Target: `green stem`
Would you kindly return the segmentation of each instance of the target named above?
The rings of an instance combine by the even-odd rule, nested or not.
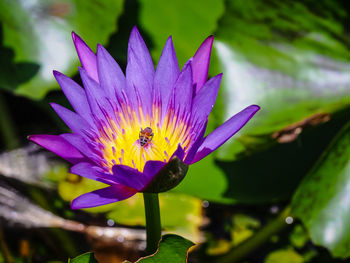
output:
[[[12,149],[17,148],[19,143],[17,138],[13,122],[10,116],[9,110],[8,109],[7,104],[2,93],[0,91],[0,133],[2,136],[3,142],[7,150]]]
[[[146,224],[147,246],[146,251],[148,255],[155,253],[158,247],[158,244],[161,238],[161,225],[160,212],[159,205],[158,194],[148,193],[143,193],[144,199],[145,210]]]
[[[268,241],[271,237],[282,230],[288,226],[286,222],[286,218],[290,215],[290,208],[288,205],[278,216],[278,217],[269,223],[260,230],[250,238],[240,244],[232,249],[227,254],[223,256],[218,258],[215,262],[226,263],[232,263],[241,261],[243,259],[253,251]]]

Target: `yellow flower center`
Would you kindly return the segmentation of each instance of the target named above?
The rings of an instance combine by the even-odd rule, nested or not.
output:
[[[161,108],[153,105],[152,116],[145,116],[141,108],[138,113],[134,111],[129,107],[124,106],[122,111],[116,113],[116,118],[117,122],[113,119],[108,119],[108,122],[100,131],[99,137],[96,139],[97,143],[104,145],[101,150],[104,161],[101,165],[111,170],[113,165],[120,164],[129,166],[142,172],[144,168],[145,163],[150,160],[157,160],[167,162],[180,144],[183,149],[188,149],[190,142],[190,125],[182,119],[178,117],[174,111],[170,110],[165,117],[163,123],[161,123]],[[144,134],[140,132],[145,130],[148,126],[153,132],[153,137],[148,139],[146,144],[140,142],[140,135],[142,138]]]

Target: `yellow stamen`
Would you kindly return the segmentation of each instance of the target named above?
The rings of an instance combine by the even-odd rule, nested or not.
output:
[[[102,128],[96,141],[104,146],[101,152],[105,161],[102,165],[111,170],[114,164],[121,164],[133,167],[142,172],[144,168],[145,163],[150,160],[169,161],[169,159],[176,150],[179,144],[187,150],[190,143],[188,134],[190,129],[190,125],[177,116],[172,110],[168,112],[164,119],[163,124],[161,124],[160,113],[161,108],[154,106],[152,112],[152,117],[143,114],[141,107],[137,113],[124,105],[121,112],[116,113],[116,117],[118,124],[112,119],[108,119],[108,125]],[[143,148],[140,144],[139,139],[140,130],[150,126],[154,135],[152,139]]]

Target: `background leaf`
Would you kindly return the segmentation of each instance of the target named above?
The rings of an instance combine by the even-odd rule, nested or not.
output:
[[[302,221],[310,232],[311,238],[315,244],[327,247],[335,257],[345,258],[350,256],[350,251],[349,247],[350,241],[350,213],[348,208],[350,204],[349,188],[350,184],[350,122],[340,133],[326,152],[314,168],[303,181],[297,190],[293,199],[292,204],[293,211]]]
[[[94,50],[97,43],[105,43],[110,33],[116,30],[116,20],[122,10],[123,0],[89,1],[71,1],[63,0],[45,1],[41,0],[37,1],[22,1],[18,0],[10,1],[0,0],[0,20],[3,26],[3,45],[7,48],[13,50],[15,55],[14,60],[17,74],[13,75],[7,75],[8,80],[6,85],[0,83],[0,87],[15,90],[16,93],[34,99],[42,99],[48,91],[59,88],[52,74],[52,70],[55,69],[64,73],[70,75],[77,71],[78,61],[74,46],[70,36],[72,30],[79,34]],[[32,77],[35,73],[35,76],[29,81],[24,83],[16,81],[16,77],[19,75],[28,80],[28,75]]]
[[[98,263],[94,256],[95,255],[91,252],[87,252],[89,253],[86,253],[82,255],[75,257],[77,258],[71,259],[69,261],[69,263]]]

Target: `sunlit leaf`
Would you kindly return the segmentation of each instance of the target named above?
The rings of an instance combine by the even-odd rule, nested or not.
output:
[[[292,249],[282,249],[280,250],[274,251],[267,256],[264,262],[267,263],[281,263],[279,262],[288,263],[301,263],[305,262],[303,257],[294,250]]]
[[[227,6],[214,34],[214,54],[210,70],[211,76],[223,71],[223,78],[218,99],[211,114],[210,125],[218,126],[241,109],[251,104],[258,104],[262,108],[242,130],[207,158],[190,168],[188,175],[176,190],[192,193],[203,198],[222,202],[235,201],[247,203],[271,202],[290,198],[300,181],[318,158],[337,130],[326,122],[350,107],[350,60],[349,43],[344,37],[345,24],[341,18],[346,14],[339,3],[322,2],[317,8],[309,2],[251,1],[238,0],[225,2]]]
[[[116,30],[116,20],[122,10],[123,0],[91,1],[78,1],[58,0],[50,1],[40,0],[34,1],[16,0],[10,1],[0,0],[0,6],[1,10],[0,17],[4,32],[3,41],[3,45],[7,48],[12,49],[15,55],[14,59],[17,72],[13,77],[9,83],[16,93],[22,95],[35,99],[40,99],[50,90],[59,88],[51,73],[53,69],[61,71],[66,74],[71,75],[77,70],[78,60],[71,38],[71,31],[74,31],[82,36],[87,43],[93,47],[98,43],[104,43],[112,32]],[[38,73],[28,82],[19,82],[14,78],[19,75],[26,80],[33,75],[39,67]]]
[[[148,257],[142,258],[136,262],[143,263],[182,263],[187,262],[187,254],[190,247],[194,245],[192,242],[182,237],[170,234],[163,236],[161,241],[159,245],[159,248],[155,254]]]
[[[95,255],[91,252],[87,252],[89,253],[86,253],[69,260],[68,263],[98,263],[94,256]]]
[[[350,213],[348,208],[350,204],[350,128],[350,124],[345,126],[329,148],[303,181],[297,191],[293,199],[292,206],[294,214],[300,218],[310,233],[312,241],[316,244],[327,247],[335,257],[345,258],[350,256],[349,244],[350,240]]]

